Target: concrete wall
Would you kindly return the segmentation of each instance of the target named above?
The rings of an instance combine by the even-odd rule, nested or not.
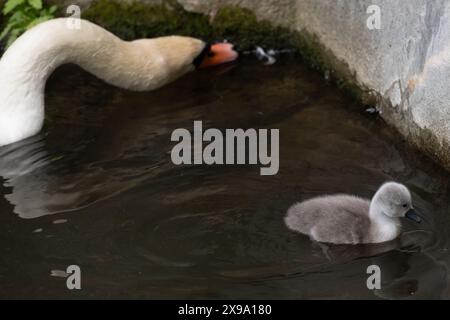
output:
[[[450,1],[442,0],[410,0],[406,1],[386,0],[178,0],[187,10],[205,13],[213,16],[219,7],[232,4],[251,9],[259,18],[269,20],[278,25],[282,25],[297,31],[316,35],[320,43],[332,53],[336,59],[347,66],[361,87],[369,88],[378,98],[378,106],[382,112],[382,117],[389,123],[394,126],[408,139],[450,169],[450,86],[448,82],[450,78]],[[366,25],[366,21],[369,16],[366,12],[368,5],[377,4],[381,10],[381,29],[370,30]],[[139,0],[152,3],[160,0]],[[79,0],[85,4],[93,0]]]

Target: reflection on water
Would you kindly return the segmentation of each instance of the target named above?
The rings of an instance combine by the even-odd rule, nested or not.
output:
[[[412,150],[377,118],[363,113],[334,88],[294,58],[286,57],[271,67],[246,59],[234,68],[210,70],[190,75],[167,87],[151,93],[132,93],[110,87],[72,66],[61,69],[51,78],[47,88],[47,123],[42,135],[0,149],[0,175],[4,178],[0,191],[0,297],[175,298],[450,298],[447,279],[449,259],[448,174]],[[283,217],[288,207],[294,202],[325,193],[345,192],[370,197],[382,182],[392,178],[410,186],[416,204],[427,220],[419,226],[406,223],[402,237],[393,243],[365,246],[323,246],[288,230],[283,223]],[[170,162],[171,132],[177,128],[192,128],[194,120],[202,120],[204,128],[280,128],[280,170],[277,176],[259,176],[259,166],[175,166]],[[64,278],[52,276],[55,270],[64,270],[73,263],[82,268],[82,291],[73,292],[66,289]],[[366,288],[366,267],[377,263],[382,269],[382,290],[370,291]]]

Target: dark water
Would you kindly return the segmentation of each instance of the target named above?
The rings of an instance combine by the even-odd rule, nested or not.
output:
[[[63,67],[51,79],[47,87],[47,126],[41,135],[0,149],[0,173],[4,181],[0,193],[0,298],[303,298],[450,298],[448,271],[450,256],[448,250],[450,225],[448,174],[405,145],[401,138],[376,117],[365,114],[362,107],[354,105],[338,91],[294,58],[285,57],[273,66],[264,66],[257,61],[245,60],[235,67],[210,70],[190,75],[158,91],[147,93],[128,92],[110,87],[75,67]],[[412,191],[415,204],[425,216],[425,223],[414,225],[406,222],[404,232],[398,241],[383,245],[321,247],[304,236],[289,231],[283,224],[283,217],[288,207],[295,202],[318,194],[344,192],[370,197],[382,182],[392,179],[405,183]],[[280,128],[280,172],[274,176],[259,176],[259,166],[174,166],[170,159],[170,135],[175,128],[193,128],[193,120],[202,120],[204,127],[227,128]],[[82,272],[82,290],[69,291],[60,271],[72,264],[80,265]],[[373,263],[382,269],[382,290],[371,291],[366,288],[366,268]]]

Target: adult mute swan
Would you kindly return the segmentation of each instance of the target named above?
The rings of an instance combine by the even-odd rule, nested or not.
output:
[[[395,239],[401,231],[400,217],[406,217],[418,223],[422,220],[419,215],[414,211],[410,193],[406,186],[393,182],[387,182],[380,187],[373,197],[371,201],[350,195],[336,195],[317,197],[294,205],[289,209],[285,218],[286,225],[291,229],[310,236],[315,241],[328,243],[341,244],[376,243],[386,242]]]
[[[188,37],[174,36],[138,40],[129,42],[122,40],[99,26],[81,19],[79,28],[73,28],[67,18],[59,18],[39,24],[19,37],[5,53],[0,61],[0,146],[10,144],[35,135],[41,130],[44,120],[44,95],[46,80],[58,66],[69,63],[74,63],[108,83],[126,89],[140,91],[153,90],[171,82],[197,67],[205,67],[235,60],[238,54],[233,50],[231,44],[223,43],[210,46],[200,40]]]

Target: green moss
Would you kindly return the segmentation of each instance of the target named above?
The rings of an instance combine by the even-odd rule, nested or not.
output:
[[[94,22],[106,28],[117,35],[127,40],[176,34],[201,38],[205,40],[226,39],[237,42],[242,49],[252,48],[256,45],[275,48],[286,47],[288,43],[292,44],[292,32],[285,28],[272,26],[268,21],[258,21],[255,15],[250,10],[232,6],[225,6],[218,11],[212,24],[206,15],[188,12],[176,1],[168,0],[159,5],[151,5],[140,2],[126,2],[114,0],[96,0],[83,14],[83,18]]]
[[[83,18],[94,22],[104,27],[125,40],[169,35],[173,34],[184,35],[201,38],[209,38],[211,35],[211,30],[208,18],[204,15],[185,11],[181,6],[174,1],[166,1],[162,4],[158,5],[150,5],[140,2],[130,3],[114,0],[98,0],[91,5],[83,14]]]
[[[355,73],[351,71],[348,65],[342,61],[336,58],[332,52],[321,44],[317,37],[306,31],[296,32],[294,36],[293,45],[298,51],[305,62],[323,74],[333,82],[352,99],[366,106],[376,106],[378,97],[372,93],[372,91],[358,82]]]
[[[218,10],[212,25],[213,33],[216,38],[225,38],[236,43],[244,50],[252,49],[256,46],[261,46],[267,48],[285,48],[294,46],[294,33],[286,28],[273,26],[268,20],[258,20],[254,13],[247,9],[234,6],[225,6]]]

